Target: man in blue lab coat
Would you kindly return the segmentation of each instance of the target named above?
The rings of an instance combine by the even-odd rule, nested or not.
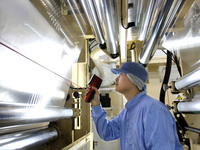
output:
[[[125,107],[116,117],[111,120],[106,120],[106,111],[102,107],[99,100],[99,94],[98,90],[94,87],[96,93],[95,93],[94,97],[91,102],[92,108],[92,116],[96,126],[97,131],[100,137],[106,141],[113,140],[120,138],[120,144],[121,150],[183,150],[183,148],[179,141],[177,134],[175,121],[172,115],[168,109],[164,104],[157,100],[147,95],[145,91],[146,87],[145,83],[147,79],[147,73],[145,69],[141,64],[133,62],[127,62],[122,65],[120,69],[114,69],[110,70],[115,74],[119,74],[116,80],[115,90],[120,93],[124,95],[127,100]]]

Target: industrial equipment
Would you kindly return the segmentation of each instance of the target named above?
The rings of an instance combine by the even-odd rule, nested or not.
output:
[[[147,83],[147,93],[164,103],[170,110],[176,119],[179,138],[185,150],[200,150],[200,121],[199,117],[200,109],[200,86],[200,0],[83,0],[0,0],[0,7],[0,149],[32,149],[43,150],[50,149],[54,150],[109,149],[109,145],[101,141],[94,130],[91,117],[91,107],[89,103],[92,90],[86,95],[87,82],[91,86],[95,86],[99,89],[101,101],[110,119],[118,114],[122,109],[126,102],[123,96],[115,92],[114,87],[115,77],[109,69],[120,67],[124,62],[131,61],[139,62],[146,67],[149,75]],[[112,141],[117,145],[119,141]],[[114,146],[116,150],[118,146]]]

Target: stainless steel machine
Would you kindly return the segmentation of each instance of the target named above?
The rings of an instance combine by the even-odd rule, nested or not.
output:
[[[87,85],[92,74],[96,74],[104,80],[99,90],[103,99],[109,100],[107,111],[115,114],[115,105],[120,105],[119,110],[123,107],[121,103],[114,104],[108,96],[120,97],[114,94],[114,84],[115,76],[109,70],[113,67],[120,67],[124,62],[131,61],[139,62],[145,66],[149,73],[147,84],[147,92],[166,104],[176,119],[179,138],[185,150],[196,150],[200,148],[199,136],[200,130],[200,121],[199,117],[200,109],[200,50],[200,0],[86,0],[1,0],[0,5],[0,149],[36,149],[45,150],[50,149],[55,150],[96,149],[93,136],[90,104],[84,102]]]

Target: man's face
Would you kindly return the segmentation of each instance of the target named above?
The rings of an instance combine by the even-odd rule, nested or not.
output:
[[[125,94],[127,93],[125,92],[129,92],[132,87],[135,86],[128,78],[125,73],[119,73],[119,74],[115,81],[115,90],[120,93]]]

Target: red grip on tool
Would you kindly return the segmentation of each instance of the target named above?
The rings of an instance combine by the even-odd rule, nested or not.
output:
[[[95,92],[95,90],[91,87],[96,87],[98,90],[102,82],[102,79],[97,76],[94,74],[91,78],[89,83],[90,91],[88,92],[87,93],[85,96],[84,100],[86,100],[84,101],[88,103],[91,102],[92,98],[93,99]]]

